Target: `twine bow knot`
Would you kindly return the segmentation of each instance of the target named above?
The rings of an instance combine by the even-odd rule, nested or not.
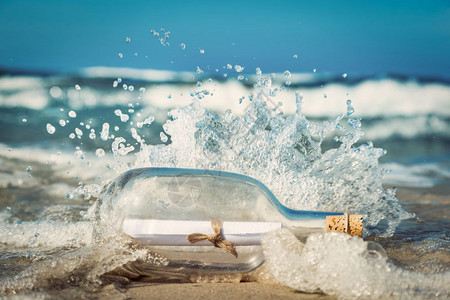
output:
[[[201,233],[192,233],[187,236],[187,240],[191,243],[193,243],[204,240],[207,240],[212,243],[215,247],[223,249],[238,258],[238,255],[234,246],[231,242],[227,240],[223,237],[222,230],[223,222],[219,220],[214,220],[210,222],[214,232],[214,233],[209,235]]]

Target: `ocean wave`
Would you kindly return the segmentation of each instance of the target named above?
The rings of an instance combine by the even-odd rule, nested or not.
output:
[[[175,107],[187,105],[196,99],[209,109],[222,112],[228,109],[239,115],[243,115],[251,101],[254,76],[249,75],[241,80],[234,78],[222,79],[194,73],[150,70],[142,70],[98,67],[84,70],[81,75],[44,77],[28,76],[5,76],[0,78],[0,107],[23,107],[33,109],[42,109],[55,106],[68,106],[79,109],[87,107],[124,105],[137,102],[144,106],[150,106],[168,110]],[[358,116],[365,118],[428,115],[450,116],[450,86],[447,82],[433,81],[422,82],[413,78],[408,80],[396,78],[364,78],[354,81],[337,80],[326,75],[292,74],[288,79],[282,74],[274,74],[273,85],[278,85],[278,95],[272,99],[274,107],[285,114],[293,114],[295,110],[295,92],[299,91],[304,96],[303,114],[310,117],[334,117],[343,112],[347,100],[351,99]],[[312,82],[321,82],[321,85],[307,84]]]
[[[195,72],[178,72],[165,70],[143,69],[123,68],[101,67],[90,67],[81,70],[82,75],[88,78],[117,78],[121,77],[129,79],[150,82],[157,82],[155,83],[164,82],[193,82],[195,78]]]
[[[363,140],[384,140],[396,138],[409,139],[415,139],[426,138],[428,137],[450,139],[450,118],[437,115],[421,115],[419,116],[396,117],[369,119],[363,119],[362,124],[364,132]]]
[[[388,163],[381,166],[387,171],[383,178],[383,183],[392,186],[410,187],[419,188],[429,188],[438,184],[442,184],[450,181],[450,168],[434,163],[426,163],[411,165],[407,165],[396,163]]]

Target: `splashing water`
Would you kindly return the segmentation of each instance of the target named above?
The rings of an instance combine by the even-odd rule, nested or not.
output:
[[[373,234],[388,236],[393,234],[397,225],[403,220],[413,216],[401,208],[393,192],[382,188],[381,181],[383,173],[378,164],[378,159],[385,154],[384,150],[373,147],[372,143],[355,146],[362,134],[361,127],[355,125],[359,119],[348,116],[348,126],[341,125],[342,116],[338,117],[335,122],[318,124],[310,123],[301,112],[301,96],[297,94],[297,113],[286,117],[268,94],[277,97],[277,93],[272,89],[270,77],[264,77],[259,73],[259,81],[255,84],[257,97],[248,107],[246,114],[240,117],[229,111],[222,115],[216,114],[206,109],[197,101],[186,107],[172,110],[169,114],[171,118],[164,126],[166,132],[171,138],[171,144],[163,147],[143,144],[133,167],[154,166],[214,169],[246,174],[260,180],[269,187],[284,204],[294,209],[347,211],[351,213],[365,214],[366,236]],[[339,148],[321,152],[321,141],[336,128],[343,133],[337,140],[342,143]],[[384,226],[377,226],[382,222]]]
[[[264,235],[262,242],[267,265],[274,277],[281,283],[296,289],[312,293],[321,292],[347,299],[362,298],[378,299],[382,297],[390,297],[398,299],[422,299],[426,297],[439,297],[444,299],[450,292],[448,284],[448,274],[435,274],[429,275],[403,270],[389,262],[384,250],[380,245],[373,242],[366,242],[361,239],[338,233],[318,234],[310,235],[305,243],[300,242],[290,231],[284,229]]]

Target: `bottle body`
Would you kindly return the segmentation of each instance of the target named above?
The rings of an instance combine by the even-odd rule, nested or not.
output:
[[[233,173],[205,170],[165,168],[146,168],[131,170],[123,174],[110,185],[102,200],[100,209],[103,221],[130,236],[140,244],[165,257],[169,263],[163,268],[167,271],[171,269],[183,272],[248,272],[262,265],[264,258],[259,240],[265,232],[286,226],[298,232],[306,228],[305,232],[324,230],[326,216],[332,214],[339,215],[343,213],[334,213],[299,211],[291,210],[280,203],[266,186],[251,177]],[[231,243],[238,255],[232,255],[220,247],[220,243],[214,243],[217,239]],[[191,243],[187,237],[192,234],[202,234],[203,240]]]

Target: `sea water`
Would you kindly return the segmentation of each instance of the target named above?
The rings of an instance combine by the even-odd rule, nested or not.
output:
[[[160,274],[147,266],[168,264],[164,256],[141,247],[128,237],[113,230],[96,215],[97,201],[111,181],[122,172],[138,167],[175,167],[223,170],[252,176],[267,185],[282,203],[294,209],[337,211],[364,214],[364,240],[340,234],[315,234],[301,242],[284,229],[267,235],[262,239],[266,262],[263,272],[254,274],[251,280],[273,280],[305,292],[321,292],[345,298],[358,297],[449,297],[449,185],[450,179],[450,86],[448,82],[413,78],[336,76],[320,74],[263,74],[261,70],[244,76],[240,69],[226,78],[201,72],[185,73],[123,69],[89,68],[75,76],[56,75],[50,76],[20,74],[0,76],[0,294],[59,296],[60,290],[70,290],[81,296],[99,292],[108,283],[123,284],[135,280],[220,281],[239,281],[243,277],[236,276],[216,278]]]

